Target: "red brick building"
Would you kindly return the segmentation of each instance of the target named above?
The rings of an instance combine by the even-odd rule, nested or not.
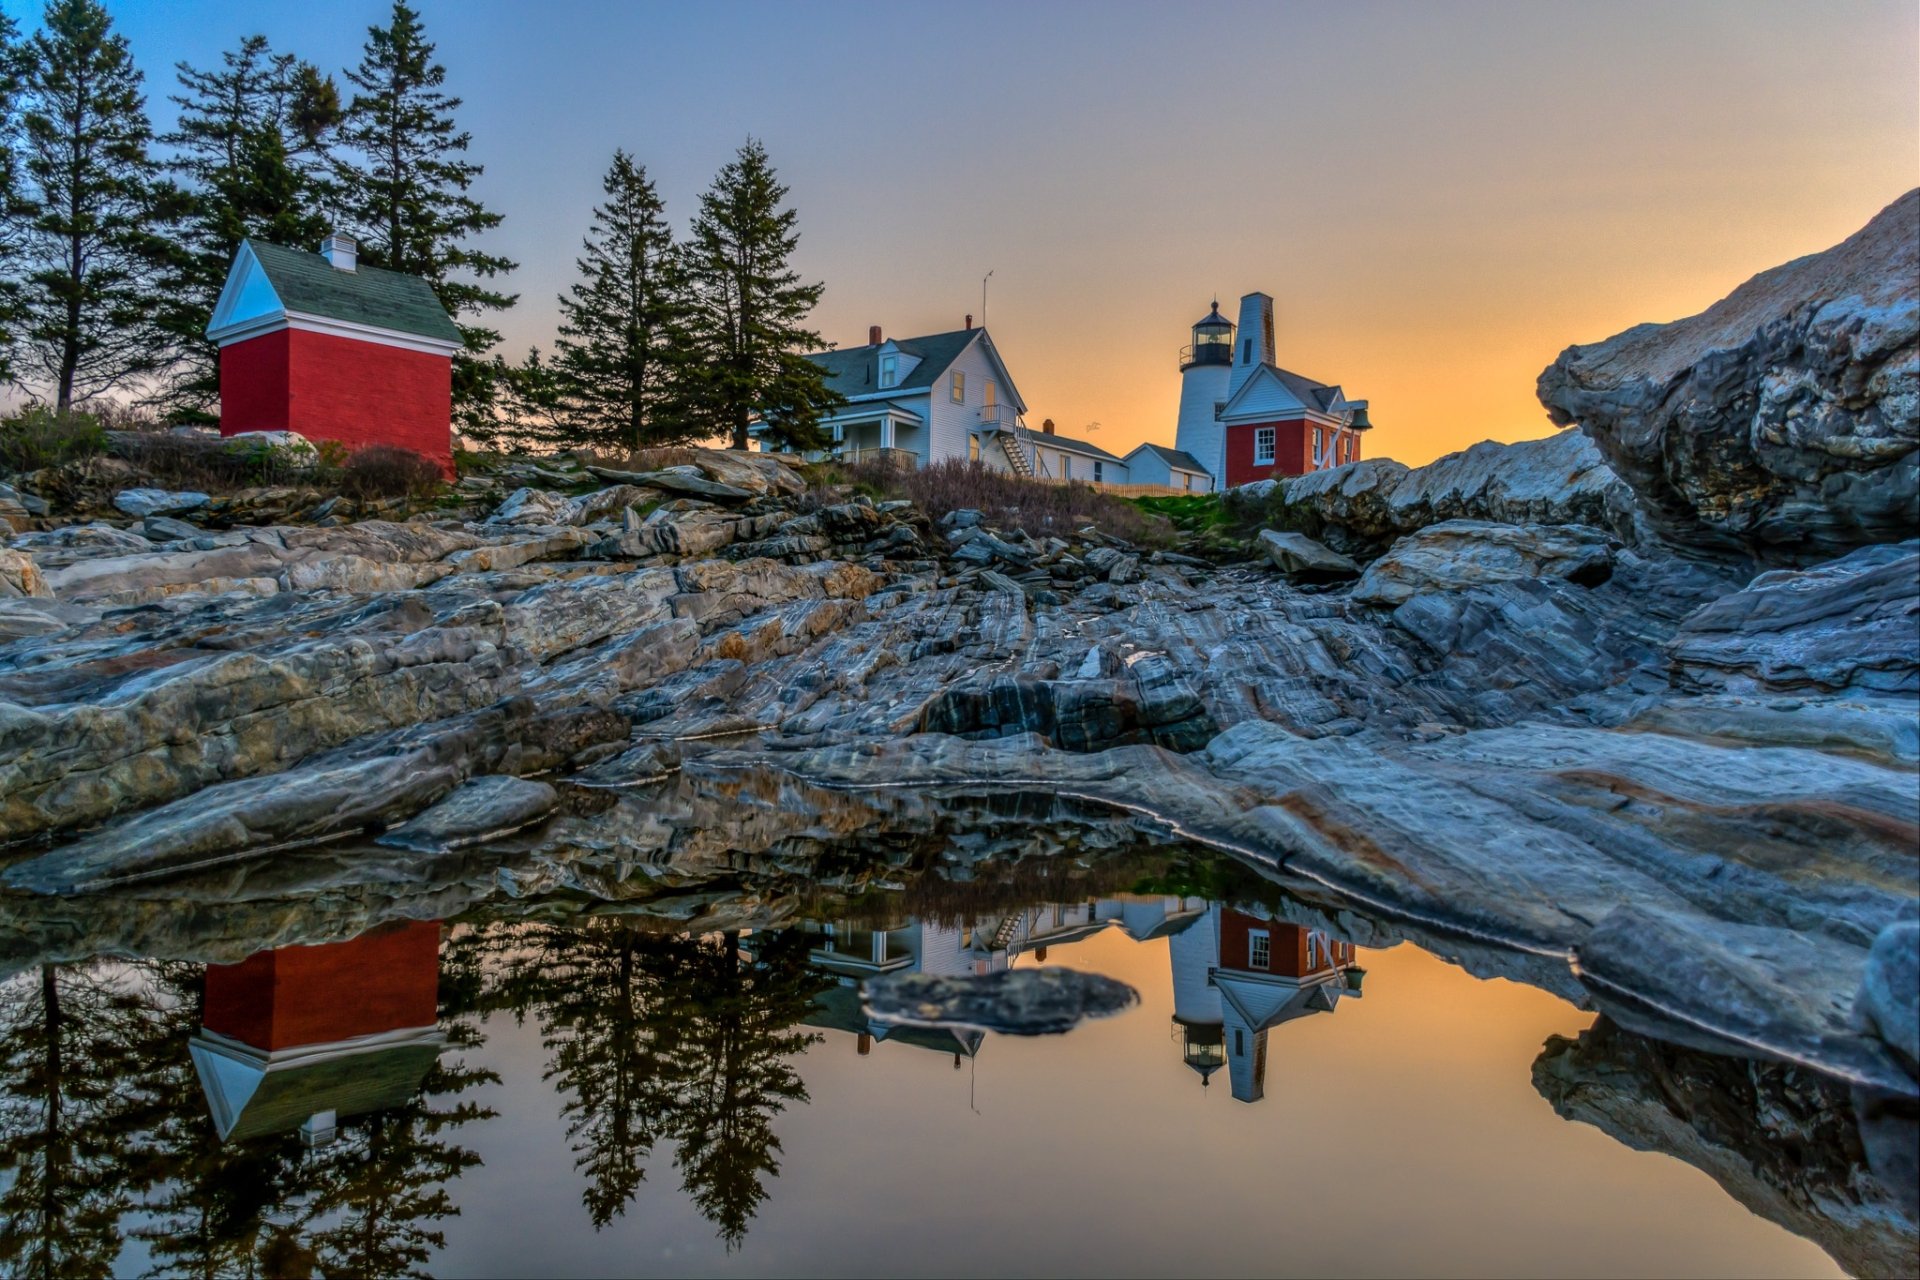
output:
[[[354,241],[336,234],[316,254],[248,239],[240,247],[206,333],[220,348],[221,432],[227,435],[261,430],[292,431],[313,440],[333,440],[353,448],[376,444],[403,447],[433,458],[451,475],[451,359],[462,344],[460,333],[424,278],[359,265]]]
[[[1181,367],[1183,382],[1175,445],[1212,471],[1218,489],[1343,465],[1361,459],[1361,438],[1371,428],[1367,401],[1348,398],[1340,386],[1326,384],[1282,368],[1276,364],[1273,298],[1257,291],[1241,298],[1239,325],[1231,324],[1215,309],[1193,327],[1193,344],[1182,351]]]
[[[347,942],[274,948],[236,964],[207,966],[201,1028],[188,1047],[222,1140],[233,1141],[299,1128],[316,1144],[330,1140],[338,1120],[405,1104],[446,1043],[438,1027],[438,921],[389,924]]]

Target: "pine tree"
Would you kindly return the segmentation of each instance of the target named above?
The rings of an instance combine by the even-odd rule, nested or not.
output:
[[[184,92],[171,99],[181,108],[177,128],[162,140],[177,149],[168,166],[189,186],[189,214],[183,237],[185,252],[168,292],[174,304],[164,319],[181,352],[166,402],[177,416],[205,416],[218,396],[217,349],[202,337],[241,241],[249,236],[280,244],[313,249],[330,228],[325,207],[329,195],[325,162],[341,113],[338,91],[331,79],[290,54],[274,53],[264,36],[253,35],[225,54],[221,68],[203,72],[182,61],[175,69]]]
[[[580,278],[562,298],[556,366],[562,378],[564,438],[569,442],[636,450],[651,445],[681,443],[699,435],[673,403],[685,361],[687,313],[671,231],[665,220],[663,204],[644,169],[618,149],[602,184],[608,201],[596,208],[577,266]]]
[[[791,930],[766,937],[754,962],[741,963],[738,935],[684,940],[682,958],[670,993],[683,1026],[676,1044],[675,1065],[682,1080],[675,1159],[687,1194],[711,1222],[730,1253],[744,1239],[749,1223],[768,1195],[765,1180],[778,1175],[781,1144],[771,1120],[790,1103],[806,1104],[810,1098],[791,1061],[819,1036],[794,1029],[831,981],[808,965],[805,936]]]
[[[15,1277],[110,1276],[121,1248],[121,1220],[134,1211],[146,1188],[147,1159],[137,1125],[128,1123],[134,1104],[124,1086],[132,1077],[148,1011],[142,1000],[94,965],[46,966],[8,981],[0,991],[0,1271]]]
[[[126,40],[112,33],[111,18],[97,0],[51,0],[42,27],[28,43],[31,65],[26,81],[25,164],[35,210],[27,230],[24,364],[52,385],[59,410],[157,371],[165,363],[165,341],[153,317],[162,309],[158,279],[170,253],[165,225],[178,214],[177,193],[159,178],[141,86]]]
[[[21,303],[21,289],[14,272],[23,247],[22,231],[33,210],[21,188],[18,153],[21,137],[20,104],[22,84],[29,65],[26,50],[18,39],[17,24],[5,14],[0,14],[0,385],[12,379],[11,361]]]
[[[516,300],[484,283],[516,268],[511,260],[472,248],[467,242],[503,220],[467,193],[483,167],[464,158],[472,136],[457,129],[453,118],[462,101],[442,92],[446,71],[435,59],[418,13],[400,0],[395,0],[389,27],[371,27],[359,67],[344,74],[355,89],[340,140],[355,153],[355,160],[336,165],[342,208],[362,237],[362,257],[370,264],[425,277],[462,330],[466,349],[454,364],[454,409],[462,428],[481,435],[490,432],[497,366],[482,355],[499,341],[499,332],[471,320],[476,314],[508,308]]]
[[[690,279],[697,307],[698,375],[687,380],[689,396],[704,427],[731,434],[733,448],[746,449],[751,419],[760,416],[768,443],[800,450],[824,446],[820,417],[843,399],[826,387],[820,368],[800,355],[823,345],[819,333],[805,328],[805,320],[824,290],[823,283],[804,284],[789,262],[798,242],[797,211],[781,207],[788,189],[779,183],[762,144],[750,138],[702,197],[688,252]]]

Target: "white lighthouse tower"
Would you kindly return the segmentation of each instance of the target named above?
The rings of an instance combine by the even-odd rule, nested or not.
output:
[[[1211,472],[1216,490],[1222,487],[1224,472],[1224,431],[1217,415],[1229,396],[1229,380],[1235,371],[1234,325],[1220,314],[1216,299],[1209,314],[1192,327],[1192,344],[1181,353],[1182,388],[1174,447],[1191,455]]]

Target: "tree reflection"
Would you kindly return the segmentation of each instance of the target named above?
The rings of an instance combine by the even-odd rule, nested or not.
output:
[[[94,964],[45,967],[0,985],[0,1274],[29,1277],[120,1275],[124,1235],[146,1245],[151,1276],[417,1275],[444,1239],[435,1223],[458,1212],[448,1187],[481,1158],[450,1139],[454,1129],[494,1113],[458,1096],[497,1076],[442,1057],[402,1103],[340,1121],[333,1143],[312,1151],[292,1128],[223,1143],[188,1046],[204,1022],[202,966]],[[453,1049],[476,1046],[480,1037],[465,1011],[441,1002],[438,1016]]]
[[[301,1273],[300,1212],[302,1145],[294,1133],[270,1135],[243,1143],[223,1144],[210,1115],[198,1075],[183,1047],[201,1023],[202,966],[176,963],[142,966],[149,1014],[134,1048],[140,1098],[139,1123],[149,1134],[148,1150],[154,1193],[143,1207],[148,1222],[134,1233],[148,1244],[152,1276],[287,1276]]]
[[[753,962],[742,962],[737,935],[729,933],[717,941],[693,940],[673,990],[685,1017],[678,1061],[683,1077],[675,1156],[687,1191],[732,1250],[745,1236],[747,1225],[767,1195],[764,1179],[777,1175],[780,1144],[770,1120],[790,1102],[807,1102],[806,1090],[791,1066],[791,1059],[818,1036],[793,1030],[830,980],[807,966],[806,942],[798,933],[780,933],[769,939]]]
[[[137,1066],[135,1050],[150,1009],[113,968],[95,966],[43,967],[8,982],[0,1012],[0,1173],[8,1177],[0,1198],[0,1260],[10,1274],[29,1277],[112,1275],[121,1245],[120,1224],[149,1178],[145,1138],[128,1122],[139,1101],[125,1089]]]
[[[550,1056],[546,1076],[564,1087],[566,1128],[585,1182],[582,1200],[597,1228],[623,1213],[638,1191],[655,1147],[671,1143],[684,1189],[731,1249],[738,1246],[778,1170],[779,1141],[771,1117],[808,1096],[790,1060],[816,1037],[796,1029],[830,979],[807,967],[804,937],[775,934],[752,960],[743,958],[736,933],[701,938],[650,934],[618,919],[591,918],[465,938],[462,949],[491,959],[479,966],[495,976],[482,1003],[538,1020]]]

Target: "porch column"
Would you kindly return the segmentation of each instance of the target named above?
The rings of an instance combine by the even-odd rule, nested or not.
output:
[[[890,449],[894,447],[894,422],[890,414],[886,414],[881,420],[880,447],[884,449]]]

